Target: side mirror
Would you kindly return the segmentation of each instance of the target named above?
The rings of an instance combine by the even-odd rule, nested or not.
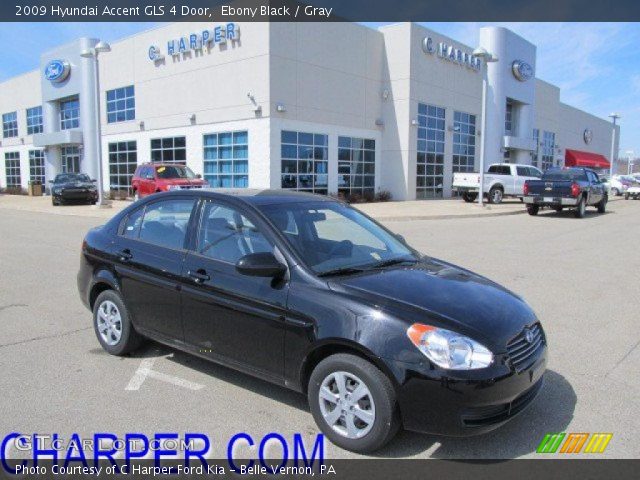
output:
[[[53,184],[54,182],[54,180],[50,180],[47,182]]]
[[[198,179],[201,179],[202,177],[202,175],[201,174],[197,174],[194,176]]]
[[[91,179],[92,184],[93,183],[96,183],[97,181],[97,179]]]
[[[249,276],[262,277],[276,277],[282,275],[286,270],[286,266],[279,262],[273,253],[267,252],[262,252],[260,253],[254,253],[246,255],[239,259],[236,264],[236,270],[241,274]]]
[[[406,240],[405,240],[404,236],[403,236],[400,234],[395,234],[396,238],[402,242],[402,243],[406,244]]]

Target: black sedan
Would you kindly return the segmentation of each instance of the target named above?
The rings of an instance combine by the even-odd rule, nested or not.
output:
[[[51,191],[52,203],[54,206],[61,205],[69,201],[95,204],[98,199],[98,192],[95,183],[96,181],[91,179],[88,175],[80,173],[63,173],[57,175],[51,182]]]
[[[283,191],[206,190],[157,193],[131,205],[103,226],[90,230],[83,243],[78,283],[81,299],[92,312],[97,340],[107,352],[119,356],[135,350],[146,337],[306,394],[316,423],[331,441],[346,449],[361,452],[374,451],[390,440],[401,426],[410,430],[450,435],[468,435],[490,431],[525,409],[542,387],[547,355],[546,338],[537,316],[521,298],[489,280],[451,264],[418,253],[397,236],[357,210],[327,197]]]

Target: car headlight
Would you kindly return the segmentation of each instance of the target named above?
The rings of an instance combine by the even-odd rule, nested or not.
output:
[[[469,370],[483,368],[489,366],[493,360],[493,354],[484,346],[472,339],[449,330],[418,323],[414,323],[407,331],[407,335],[413,344],[430,360],[441,368],[456,370]]]
[[[53,190],[54,194],[59,195],[59,194],[63,193],[64,189],[62,188],[54,188]]]

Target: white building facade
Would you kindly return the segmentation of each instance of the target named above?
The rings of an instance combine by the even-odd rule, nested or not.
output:
[[[112,51],[95,58],[87,54],[96,46],[96,39],[81,39],[41,55],[40,69],[0,83],[0,112],[4,124],[0,146],[0,189],[25,189],[30,180],[47,181],[60,172],[79,171],[98,179],[98,154],[101,150],[103,186],[108,191],[128,191],[136,165],[147,162],[180,162],[205,177],[212,186],[292,189],[369,197],[386,190],[397,200],[451,197],[452,176],[455,171],[478,171],[481,137],[486,136],[486,164],[505,161],[547,167],[563,165],[566,150],[611,156],[612,123],[559,102],[559,88],[535,78],[536,47],[507,29],[488,27],[480,30],[480,44],[500,60],[487,66],[488,92],[486,132],[480,131],[482,106],[482,68],[487,68],[471,56],[472,48],[416,24],[404,23],[373,29],[353,23],[173,23],[111,44]],[[96,67],[99,72],[99,87],[96,91]]]

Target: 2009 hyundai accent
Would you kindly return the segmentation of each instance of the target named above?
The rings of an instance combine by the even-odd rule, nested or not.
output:
[[[363,453],[381,448],[401,427],[416,431],[459,436],[485,432],[496,428],[524,409],[542,388],[547,355],[546,337],[536,315],[521,298],[489,280],[464,269],[418,253],[399,237],[347,204],[312,194],[277,191],[206,190],[159,193],[129,206],[103,226],[90,231],[83,242],[78,287],[82,300],[91,311],[98,341],[107,352],[121,356],[136,349],[145,337],[307,394],[314,421],[332,442],[346,449]]]

